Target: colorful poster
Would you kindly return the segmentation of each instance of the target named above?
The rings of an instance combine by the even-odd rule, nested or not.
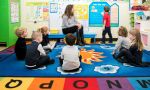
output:
[[[112,5],[110,9],[111,9],[110,11],[111,15],[110,13],[111,17],[111,26],[114,27],[115,27],[119,26],[119,5],[115,3],[115,4]]]
[[[90,4],[89,9],[89,26],[92,27],[99,27],[103,25],[103,14],[102,14],[104,11],[104,6],[106,6],[110,7],[110,5],[106,2],[94,2]]]
[[[82,20],[88,20],[88,4],[77,4],[75,5],[74,6],[75,10],[75,14],[77,18],[77,19]]]
[[[130,0],[130,10],[131,10],[138,11],[136,10],[142,11],[140,10],[145,11],[150,11],[150,0]]]
[[[15,23],[19,22],[19,3],[16,1],[11,0],[10,4],[11,8],[10,6],[11,14],[11,23]]]
[[[50,3],[50,13],[57,13],[58,11],[58,3]]]
[[[48,20],[49,16],[49,6],[48,2],[28,2],[26,3],[27,9],[27,13],[26,17],[27,21],[43,21]]]

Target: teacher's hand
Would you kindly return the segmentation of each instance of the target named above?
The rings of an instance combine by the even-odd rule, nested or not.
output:
[[[78,26],[78,30],[80,30],[82,26],[82,25],[78,23],[78,24],[75,25]]]

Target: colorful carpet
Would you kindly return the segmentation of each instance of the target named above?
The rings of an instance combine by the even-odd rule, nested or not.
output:
[[[150,90],[150,78],[148,77],[118,77],[120,78],[116,77],[112,78],[108,77],[98,78],[39,78],[41,77],[37,78],[29,77],[31,78],[19,77],[9,77],[5,78],[0,78],[0,90]]]
[[[6,59],[13,54],[14,54],[14,46],[10,46],[12,47],[8,47],[8,48],[1,51],[0,52],[0,62]]]
[[[135,67],[125,64],[120,63],[118,62],[114,59],[113,58],[111,54],[113,49],[114,49],[114,45],[109,44],[107,45],[87,45],[83,47],[79,47],[80,50],[83,57],[80,70],[78,72],[68,73],[64,73],[60,68],[59,64],[59,60],[58,58],[60,55],[62,48],[65,45],[57,45],[49,55],[51,58],[55,59],[55,64],[47,66],[47,69],[43,70],[29,70],[25,68],[25,62],[23,61],[17,61],[14,53],[11,56],[0,62],[0,76],[24,76],[37,77],[35,76],[45,77],[49,76],[54,77],[94,77],[117,76],[125,76],[129,77],[134,76],[140,76],[138,77],[145,76],[150,76],[150,67]],[[143,57],[143,61],[150,62],[149,57],[150,59],[150,55],[144,53]]]

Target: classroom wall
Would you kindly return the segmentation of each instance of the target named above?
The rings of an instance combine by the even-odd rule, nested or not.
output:
[[[6,42],[7,47],[11,46],[15,44],[17,38],[15,34],[16,27],[17,29],[20,25],[20,21],[16,23],[11,23],[11,13],[9,12],[11,12],[10,8],[10,4],[11,0],[1,0],[0,3],[0,13],[1,11],[0,16],[0,21],[1,19],[0,24],[0,32],[1,30],[0,34],[1,38],[0,36],[0,42]],[[20,0],[13,0],[16,1],[19,3],[19,8],[20,6]]]
[[[119,9],[119,13],[120,11],[119,16],[119,23],[120,21],[119,26],[123,26],[127,27],[128,31],[130,29],[129,20],[129,4],[125,2],[119,1],[121,2],[118,2],[120,8]],[[89,27],[89,31],[92,32],[97,33],[97,38],[101,38],[102,36],[102,28],[100,27]],[[113,38],[117,38],[118,36],[118,28],[120,27],[112,27],[111,29]],[[108,3],[111,4],[111,3],[112,2]]]
[[[47,2],[50,0],[21,0],[21,16],[22,14],[21,19],[21,25],[22,27],[26,27],[28,31],[28,35],[27,38],[31,38],[31,36],[32,32],[38,29],[39,27],[47,25],[45,26],[48,26],[48,21],[44,21],[40,22],[38,20],[37,23],[34,23],[34,21],[28,21],[26,20],[26,16],[28,11],[27,10],[26,2]]]
[[[58,17],[54,15],[51,15],[50,13],[50,21],[37,22],[36,24],[33,22],[28,22],[26,19],[26,14],[27,12],[25,3],[31,1],[29,2],[36,1],[37,3],[37,0],[22,0],[21,5],[22,5],[21,10],[22,10],[21,14],[22,14],[21,20],[22,18],[21,25],[21,26],[29,28],[28,29],[28,38],[32,37],[31,36],[32,31],[35,30],[41,26],[46,25],[51,27],[49,28],[57,28],[61,31],[59,32],[62,33],[61,29],[60,25],[61,27],[61,21],[56,19],[58,18]],[[122,25],[127,27],[128,29],[129,27],[129,3],[127,2],[121,1],[117,1],[119,2],[115,2],[116,3],[118,3],[120,8],[119,9],[120,12],[119,15],[120,13],[119,18],[119,22],[120,20],[119,26],[121,26]],[[87,32],[90,33],[95,33],[97,34],[97,38],[101,38],[102,36],[102,28],[100,27],[85,27],[86,30],[84,30],[87,34]],[[117,38],[118,35],[117,34],[118,27],[112,27],[112,33],[114,38]],[[48,0],[38,0],[38,2],[46,2],[50,0]],[[109,2],[108,2],[110,5],[114,3],[114,2]],[[78,3],[80,4],[85,4],[83,3]],[[77,3],[79,2],[75,2]],[[57,27],[58,26],[60,27]]]
[[[10,1],[6,0],[0,0],[0,42],[7,42],[8,41],[8,37],[5,36],[8,36],[9,26],[8,28],[9,23],[9,19],[8,16],[9,18],[8,9],[9,6],[8,3]]]

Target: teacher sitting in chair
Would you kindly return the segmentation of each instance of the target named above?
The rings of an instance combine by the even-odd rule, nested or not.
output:
[[[77,38],[77,42],[76,43],[81,46],[85,45],[83,31],[83,27],[76,19],[74,15],[74,6],[70,4],[71,5],[67,5],[67,6],[64,13],[62,17],[63,21],[62,19],[62,28],[63,34],[74,33],[76,32]]]

